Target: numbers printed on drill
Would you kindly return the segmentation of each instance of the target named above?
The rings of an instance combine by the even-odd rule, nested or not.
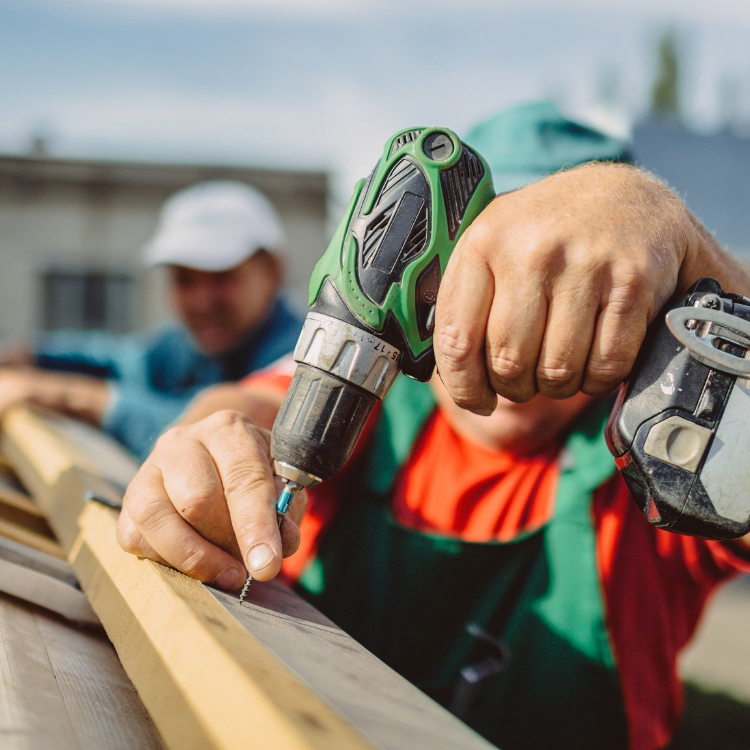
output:
[[[378,351],[383,353],[389,356],[392,360],[396,360],[399,354],[399,351],[390,347],[383,341],[379,341],[373,348],[374,351]]]

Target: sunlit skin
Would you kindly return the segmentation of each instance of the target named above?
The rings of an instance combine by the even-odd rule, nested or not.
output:
[[[279,259],[261,250],[235,268],[219,272],[202,271],[181,266],[169,266],[169,273],[171,296],[176,313],[190,331],[198,347],[207,354],[220,354],[232,350],[259,323],[268,310],[281,284],[281,271]]]
[[[497,396],[497,406],[490,416],[479,415],[458,407],[436,374],[431,381],[431,386],[440,407],[456,432],[464,438],[491,450],[511,452],[515,454],[531,454],[543,450],[555,441],[595,398],[582,393],[563,399],[553,399],[539,393],[526,403],[516,403],[502,397]]]

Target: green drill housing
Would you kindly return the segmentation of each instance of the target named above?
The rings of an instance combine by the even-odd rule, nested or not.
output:
[[[310,487],[333,476],[347,462],[377,401],[385,396],[399,371],[423,382],[432,377],[435,361],[432,343],[438,289],[449,259],[463,231],[495,195],[487,162],[444,128],[412,128],[398,132],[386,143],[382,157],[368,179],[357,182],[352,200],[323,257],[314,270],[310,285],[310,309],[294,354],[298,367],[273,426],[271,446],[276,472],[288,485],[280,501],[282,507],[299,487]]]
[[[445,128],[411,128],[400,131],[387,141],[381,158],[370,176],[356,184],[353,197],[326,251],[314,269],[309,286],[309,303],[311,308],[349,321],[376,334],[402,351],[402,371],[421,380],[428,379],[433,369],[432,336],[437,291],[451,253],[462,233],[494,196],[490,171],[484,159],[459,140],[455,133]]]

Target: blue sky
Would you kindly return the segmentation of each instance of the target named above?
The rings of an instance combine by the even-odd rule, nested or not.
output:
[[[34,132],[48,135],[52,152],[62,155],[295,166],[331,169],[346,186],[370,169],[384,140],[394,131],[412,125],[443,124],[460,131],[498,109],[530,98],[553,97],[572,113],[590,116],[608,80],[621,112],[630,120],[643,116],[654,67],[654,42],[665,28],[677,29],[684,54],[684,97],[686,116],[697,128],[715,128],[722,119],[722,96],[731,90],[750,103],[750,4],[744,0],[664,0],[552,1],[461,0],[428,3],[421,0],[111,0],[0,0],[0,152],[22,152]],[[750,122],[750,104],[740,105],[739,117]]]

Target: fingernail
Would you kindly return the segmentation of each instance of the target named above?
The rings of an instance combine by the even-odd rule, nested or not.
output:
[[[266,544],[261,543],[252,548],[248,554],[248,569],[251,571],[256,571],[261,570],[269,565],[274,560],[274,554],[271,548]]]
[[[244,577],[240,571],[236,568],[228,568],[217,576],[214,581],[214,585],[222,589],[229,590],[234,590],[239,588],[244,581]]]

